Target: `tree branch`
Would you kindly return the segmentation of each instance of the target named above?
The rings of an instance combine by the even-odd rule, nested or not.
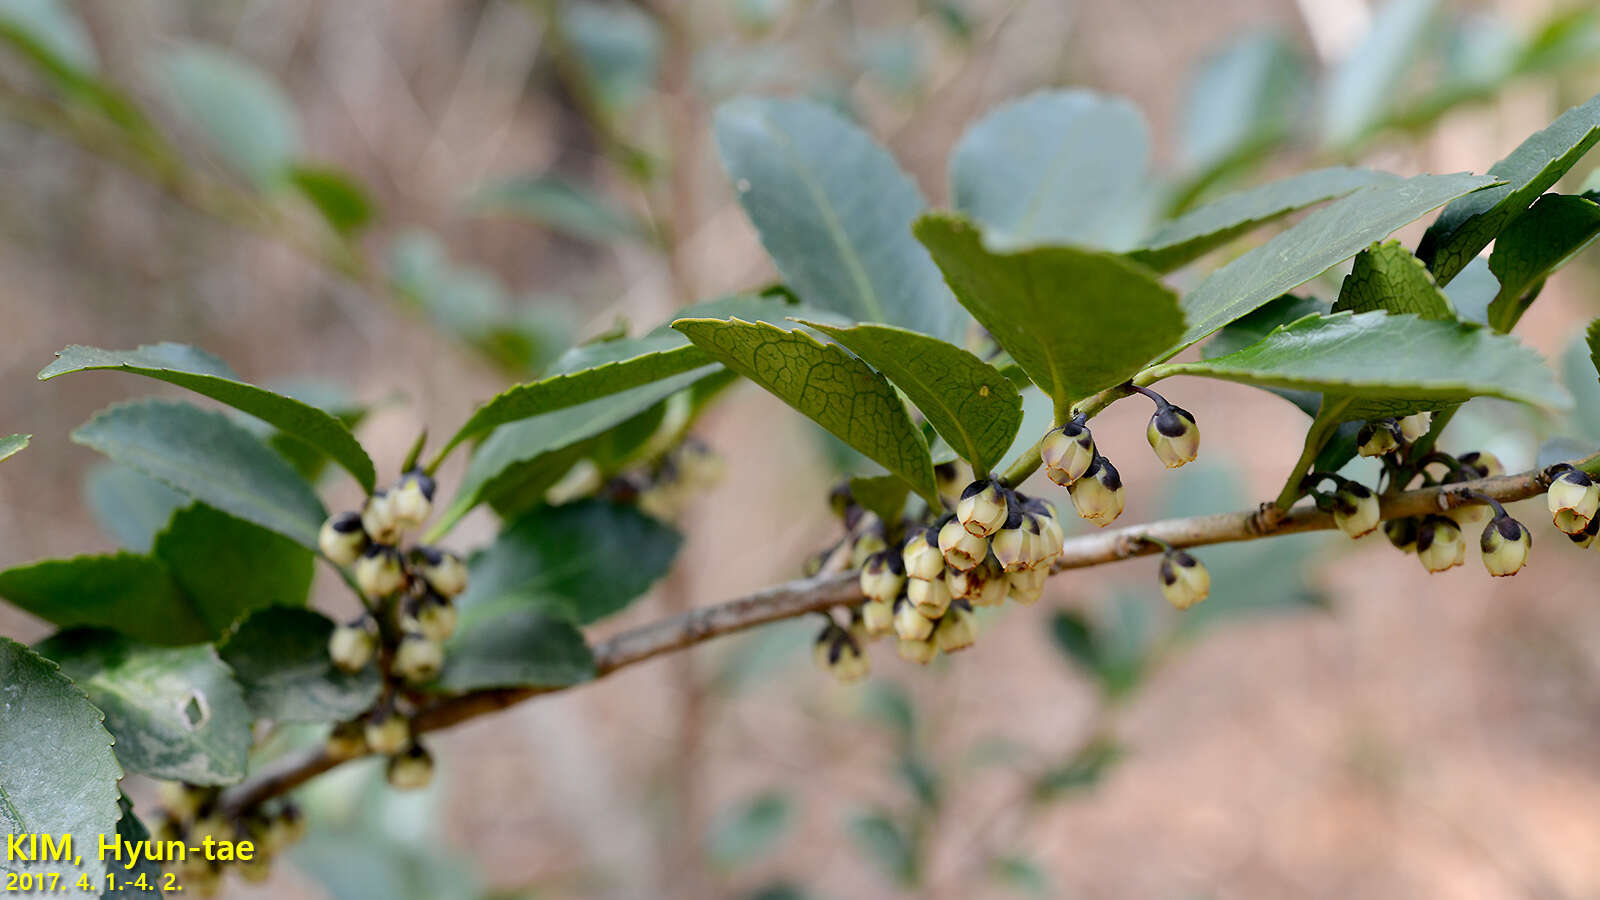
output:
[[[650,659],[722,636],[769,623],[862,601],[855,572],[789,581],[722,604],[695,609],[617,635],[595,646],[597,678]],[[1185,548],[1335,528],[1331,515],[1306,504],[1287,511],[1265,502],[1256,510],[1165,520],[1069,538],[1052,569],[1053,574],[1161,552],[1148,538]],[[1550,484],[1544,470],[1529,472],[1404,492],[1382,499],[1381,515],[1384,520],[1435,513],[1476,502],[1466,496],[1472,490],[1505,504],[1543,494]],[[234,816],[339,764],[320,748],[280,760],[223,793],[221,809]],[[439,730],[479,716],[502,710],[536,696],[567,689],[566,687],[481,690],[447,699],[421,711],[412,721],[415,733]],[[1599,453],[1575,464],[1587,470],[1600,469]]]

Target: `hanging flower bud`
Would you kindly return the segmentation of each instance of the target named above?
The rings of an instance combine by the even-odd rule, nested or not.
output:
[[[1147,441],[1166,468],[1176,468],[1193,461],[1197,457],[1200,441],[1200,433],[1193,416],[1187,411],[1170,403],[1158,407],[1147,426]]]
[[[359,512],[349,511],[331,517],[323,523],[319,533],[319,548],[323,555],[336,565],[347,566],[355,562],[367,547],[368,537],[363,529],[361,516]]]
[[[420,684],[433,680],[441,671],[444,659],[444,651],[440,643],[417,633],[411,633],[403,636],[396,650],[393,666],[396,673],[412,684]]]
[[[350,721],[335,725],[325,745],[325,753],[331,759],[344,760],[358,757],[366,753],[368,748],[362,723],[358,721]]]
[[[1045,584],[1049,576],[1048,570],[1042,567],[1012,572],[1006,575],[1008,597],[1024,605],[1033,605],[1042,595]]]
[[[894,615],[893,623],[896,634],[902,640],[920,641],[927,639],[933,630],[934,624],[932,619],[922,614],[909,599],[902,597],[896,601],[893,609]]]
[[[977,627],[976,617],[971,608],[965,601],[954,601],[949,609],[936,625],[933,636],[934,643],[939,651],[946,653],[953,653],[969,647],[976,641]]]
[[[431,782],[434,770],[433,758],[420,743],[413,742],[389,759],[386,770],[386,776],[390,785],[398,790],[416,790],[428,786]]]
[[[1009,577],[992,556],[975,571],[981,574],[982,580],[976,591],[969,590],[965,598],[974,607],[991,607],[1003,604],[1009,589]]]
[[[1505,471],[1503,464],[1494,454],[1484,451],[1474,451],[1462,455],[1457,458],[1458,462],[1465,467],[1472,469],[1475,476],[1481,478],[1494,477],[1503,475]]]
[[[959,498],[961,491],[965,489],[967,483],[970,479],[964,477],[963,471],[965,467],[954,461],[938,464],[934,468],[936,487],[940,497],[945,499],[949,502]]]
[[[819,661],[823,668],[839,681],[846,684],[861,680],[869,674],[870,666],[867,658],[847,632],[835,625],[830,625],[818,639]]]
[[[405,717],[392,713],[376,713],[367,720],[364,731],[365,746],[373,752],[387,755],[396,753],[403,749],[411,739],[411,729],[409,721]]]
[[[436,548],[424,546],[417,548],[417,555],[421,562],[421,571],[424,578],[432,589],[440,595],[447,598],[454,598],[463,592],[468,584],[468,571],[463,561],[456,554]]]
[[[1041,459],[1046,469],[1046,476],[1059,486],[1068,487],[1078,480],[1089,467],[1095,456],[1095,446],[1091,432],[1083,423],[1073,420],[1064,425],[1047,432],[1040,445]]]
[[[1488,521],[1491,515],[1490,507],[1486,504],[1468,502],[1445,511],[1445,515],[1457,523],[1464,533]]]
[[[367,500],[361,513],[362,527],[372,541],[378,544],[392,545],[399,540],[402,530],[395,514],[391,497],[386,491],[371,495]]]
[[[188,821],[198,814],[199,810],[209,800],[209,792],[191,786],[179,781],[162,781],[158,787],[158,801],[170,819],[181,821]]]
[[[941,528],[938,535],[939,544],[948,572],[951,568],[960,571],[969,570],[978,565],[989,553],[989,542],[987,538],[970,533],[959,520],[952,519]]]
[[[1416,551],[1416,546],[1420,521],[1414,517],[1406,517],[1390,520],[1384,523],[1383,527],[1386,537],[1395,548],[1405,553],[1412,553]]]
[[[374,543],[357,561],[354,568],[354,576],[357,586],[370,599],[377,599],[388,596],[400,590],[405,584],[405,576],[398,552],[392,547]]]
[[[1185,610],[1206,599],[1209,594],[1211,582],[1208,570],[1191,555],[1181,550],[1174,549],[1165,552],[1159,567],[1162,594],[1176,609]]]
[[[1071,485],[1069,492],[1078,516],[1102,527],[1115,520],[1123,510],[1125,501],[1123,484],[1115,467],[1104,456],[1097,456],[1081,478]]]
[[[944,613],[951,600],[950,592],[945,580],[942,576],[931,580],[923,579],[912,579],[907,583],[906,594],[907,598],[922,615],[931,619],[936,618]]]
[[[887,544],[877,520],[873,517],[867,529],[857,536],[852,546],[851,557],[851,568],[857,569],[862,568],[870,557],[887,549]]]
[[[1029,568],[1033,547],[1030,542],[1030,534],[1037,534],[1037,525],[1028,514],[1019,509],[1014,511],[1004,527],[990,540],[990,548],[1004,571],[1009,572]]]
[[[455,632],[458,622],[458,612],[454,604],[450,599],[430,592],[420,598],[414,616],[414,630],[430,641],[438,643],[442,643],[450,638]]]
[[[1564,464],[1550,485],[1546,497],[1556,527],[1569,534],[1581,533],[1600,510],[1600,487],[1583,471]]]
[[[898,641],[897,648],[898,655],[904,660],[923,665],[930,663],[937,654],[937,647],[931,639],[910,639],[902,638]]]
[[[988,479],[980,479],[971,483],[964,489],[956,506],[956,519],[969,534],[980,538],[992,535],[1006,522],[1008,514],[1008,503],[1004,491],[998,483]]]
[[[893,599],[872,599],[862,605],[861,610],[863,626],[869,638],[878,638],[891,632],[894,628]]]
[[[1363,457],[1378,457],[1394,451],[1399,448],[1401,433],[1398,425],[1393,418],[1366,422],[1357,433],[1358,454]]]
[[[1048,566],[1061,555],[1064,545],[1064,534],[1060,524],[1053,511],[1046,503],[1039,502],[1040,511],[1037,517],[1041,527],[1040,536],[1040,554],[1034,564]]]
[[[403,475],[399,484],[390,494],[392,513],[402,531],[417,528],[425,522],[431,511],[431,504],[435,489],[434,479],[419,470],[413,470]]]
[[[1419,527],[1416,547],[1419,559],[1429,572],[1437,573],[1462,564],[1465,556],[1465,543],[1458,526],[1451,520],[1442,516],[1427,516]]]
[[[887,551],[871,555],[861,570],[859,578],[860,591],[869,599],[889,604],[898,596],[905,582],[904,565],[901,554]]]
[[[1426,435],[1431,427],[1433,414],[1431,411],[1423,411],[1399,419],[1397,423],[1401,436],[1405,442],[1412,443]]]
[[[1495,517],[1483,530],[1480,542],[1483,562],[1490,574],[1497,577],[1514,575],[1525,565],[1531,548],[1531,535],[1526,527],[1506,514]]]
[[[304,838],[307,828],[307,823],[299,807],[292,803],[284,803],[280,810],[269,820],[265,845],[269,852],[276,853],[288,848]]]
[[[1340,485],[1333,499],[1332,512],[1336,525],[1351,538],[1359,538],[1373,531],[1380,523],[1380,511],[1378,498],[1369,488],[1357,482],[1347,481]]]
[[[335,667],[347,673],[359,672],[369,664],[373,657],[376,647],[376,637],[368,619],[364,616],[352,623],[337,626],[329,637],[329,655]]]
[[[908,540],[902,552],[903,567],[908,578],[928,580],[942,577],[945,566],[944,557],[938,547],[938,532],[919,528]]]
[[[1595,538],[1600,532],[1600,516],[1596,516],[1582,532],[1568,535],[1569,539],[1580,548],[1587,548],[1595,544]]]

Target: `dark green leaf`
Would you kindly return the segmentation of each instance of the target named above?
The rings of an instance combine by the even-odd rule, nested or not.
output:
[[[302,166],[294,166],[289,173],[290,181],[320,213],[331,228],[339,234],[347,237],[358,233],[370,223],[374,215],[373,204],[363,187],[348,174],[338,169]]]
[[[1544,279],[1585,249],[1600,235],[1600,205],[1586,197],[1551,194],[1541,197],[1527,210],[1512,220],[1497,237],[1489,261],[1489,268],[1502,286],[1488,308],[1488,323],[1498,331],[1509,333],[1531,303]]]
[[[1298,210],[1344,196],[1363,187],[1393,181],[1395,177],[1362,169],[1335,167],[1305,173],[1230,194],[1198,207],[1163,225],[1127,255],[1158,271],[1171,271],[1261,226]]]
[[[513,595],[552,614],[586,625],[625,608],[668,570],[681,542],[674,530],[632,507],[593,500],[583,501],[535,510],[504,529],[490,547],[471,560],[471,585],[460,601],[464,615],[472,606]]]
[[[514,177],[487,185],[475,193],[470,203],[471,210],[480,214],[517,217],[537,223],[573,237],[600,242],[650,239],[650,229],[634,215],[617,207],[589,186],[558,175],[544,175]]]
[[[810,307],[838,312],[853,320],[899,325],[937,337],[954,337],[960,327],[959,313],[927,255],[910,236],[910,223],[926,206],[917,187],[869,135],[824,106],[803,101],[745,98],[723,105],[716,114],[715,127],[718,149],[743,206],[789,287]]]
[[[280,88],[263,72],[224,49],[189,45],[170,50],[160,62],[159,74],[168,100],[221,158],[261,187],[273,185],[286,177],[300,147],[299,127],[295,110]]]
[[[57,353],[57,359],[38,374],[39,381],[65,374],[95,370],[117,370],[130,372],[168,382],[217,400],[264,421],[324,453],[356,477],[366,491],[373,490],[375,479],[374,464],[346,426],[337,418],[310,404],[239,381],[219,359],[182,344],[163,343],[126,351],[111,351],[74,344]]]
[[[1376,243],[1356,256],[1351,273],[1346,276],[1332,311],[1411,313],[1427,319],[1454,320],[1455,314],[1449,299],[1442,293],[1421,261],[1396,241]]]
[[[802,331],[789,331],[764,323],[750,323],[739,320],[681,319],[672,324],[704,351],[765,389],[889,471],[903,477],[922,496],[935,506],[940,503],[927,444],[920,430],[912,422],[899,395],[883,376],[834,345],[824,344]]]
[[[1364,40],[1341,61],[1328,80],[1323,103],[1323,138],[1328,145],[1340,148],[1349,147],[1368,135],[1394,107],[1398,94],[1395,87],[1404,83],[1406,74],[1423,54],[1424,47],[1438,32],[1433,26],[1439,0],[1389,0],[1374,18]]]
[[[1249,314],[1236,320],[1217,332],[1203,347],[1202,356],[1207,359],[1228,354],[1255,344],[1277,329],[1310,315],[1326,315],[1329,311],[1329,304],[1316,298],[1285,294],[1271,301]]]
[[[75,853],[84,859],[80,867],[58,862],[0,858],[0,873],[61,873],[63,892],[55,896],[86,896],[72,889],[80,875],[88,878],[91,884],[99,884],[106,866],[95,851],[100,836],[115,833],[120,812],[118,782],[123,773],[112,751],[113,738],[102,725],[102,715],[55,665],[22,645],[0,636],[0,770],[0,831],[8,835],[47,834],[59,839],[70,834]]]
[[[0,572],[0,596],[32,614],[63,627],[82,625],[109,627],[148,643],[181,644],[203,641],[213,636],[202,618],[183,594],[162,561],[123,552],[113,556],[81,556],[70,559],[43,561]]]
[[[928,216],[918,220],[914,231],[931,252],[963,305],[1054,402],[1059,419],[1071,403],[1126,380],[1182,333],[1183,321],[1176,296],[1143,267],[1112,254],[1067,247],[1043,247],[1011,254],[998,254],[988,250],[975,226],[947,216]]]
[[[1590,355],[1590,359],[1596,369],[1600,372],[1600,317],[1590,323],[1586,331],[1586,340]]]
[[[142,553],[150,551],[157,534],[166,528],[174,513],[191,503],[189,498],[135,469],[122,465],[107,462],[96,465],[86,476],[84,487],[85,499],[100,528],[127,550]]]
[[[446,646],[445,666],[436,685],[451,692],[503,687],[561,687],[591,680],[595,675],[595,662],[581,632],[566,617],[567,607],[554,616],[536,607],[550,605],[550,596],[536,593],[526,596],[502,595],[495,600],[464,608],[462,624]]]
[[[238,682],[210,644],[181,647],[154,647],[139,644],[112,632],[90,628],[58,633],[35,647],[37,652],[55,661],[105,715],[105,727],[115,737],[117,758],[126,768],[159,778],[208,785],[227,785],[243,777],[252,740],[251,717]]]
[[[1190,82],[1183,102],[1183,156],[1186,168],[1202,177],[1253,157],[1288,138],[1303,107],[1307,85],[1304,64],[1295,48],[1276,32],[1251,32],[1234,39],[1204,60]]]
[[[312,553],[288,539],[202,504],[194,504],[176,513],[165,530],[154,539],[153,555],[166,563],[171,574],[205,624],[209,637],[219,637],[251,612],[271,606],[304,606],[313,575],[314,559]]]
[[[733,869],[754,861],[770,851],[783,838],[794,818],[793,804],[786,793],[775,790],[767,790],[748,799],[718,818],[713,824],[707,842],[707,852],[713,865],[723,869]]]
[[[1490,178],[1459,174],[1451,175],[1423,175],[1371,185],[1308,215],[1299,223],[1213,273],[1183,300],[1189,328],[1172,352],[1192,344],[1221,327],[1301,285],[1443,203],[1494,183]]]
[[[1152,202],[1148,190],[1149,131],[1139,110],[1127,101],[1084,90],[1042,91],[998,107],[967,129],[950,156],[950,176],[955,207],[982,226],[989,245],[1001,250],[1045,244],[1070,244],[1121,251],[1130,248],[1145,231]]]
[[[4,460],[26,448],[31,440],[31,435],[25,434],[12,434],[0,438],[0,460]]]
[[[799,320],[833,338],[889,378],[927,418],[930,425],[978,472],[989,472],[1013,441],[1021,422],[1021,394],[997,370],[968,351],[938,339],[890,326],[862,325],[845,328]]]
[[[381,686],[376,666],[355,674],[344,673],[332,665],[327,646],[335,624],[323,614],[308,609],[275,607],[261,610],[244,621],[219,648],[222,659],[233,669],[244,690],[244,698],[257,717],[282,722],[320,722],[345,720],[369,708],[376,700]]]
[[[154,477],[172,487],[218,509],[288,537],[308,548],[315,548],[318,531],[327,514],[317,496],[291,466],[244,429],[217,413],[203,411],[189,404],[158,401],[140,401],[109,407],[73,432],[73,440]]]
[[[910,887],[917,882],[917,863],[910,839],[892,819],[881,813],[859,815],[850,822],[850,829],[856,844],[894,883],[903,887]]]
[[[151,892],[140,890],[136,885],[142,877],[147,885],[161,885],[162,865],[141,855],[141,860],[129,870],[124,863],[120,863],[116,891],[105,891],[100,895],[103,900],[134,898],[148,898]],[[119,799],[121,817],[116,826],[116,836],[127,845],[144,846],[142,842],[150,839],[151,835],[146,826],[133,814],[132,802],[123,794]]]
[[[1076,751],[1073,756],[1060,766],[1047,770],[1033,784],[1033,800],[1044,804],[1057,800],[1066,795],[1082,792],[1099,784],[1112,767],[1126,755],[1125,749],[1111,737],[1097,737]]]
[[[1488,174],[1504,184],[1460,199],[1448,205],[1424,235],[1416,254],[1428,264],[1439,284],[1445,285],[1506,227],[1508,223],[1561,178],[1600,138],[1600,95],[1582,105],[1568,110],[1549,126],[1529,137],[1505,158],[1490,168]]]
[[[849,479],[849,488],[856,503],[864,509],[875,514],[884,522],[897,522],[904,516],[906,502],[912,488],[901,476],[890,474],[873,476],[862,476]]]
[[[1076,610],[1060,610],[1051,617],[1051,636],[1056,647],[1073,663],[1089,674],[1093,674],[1099,666],[1099,654],[1091,624],[1083,614]]]

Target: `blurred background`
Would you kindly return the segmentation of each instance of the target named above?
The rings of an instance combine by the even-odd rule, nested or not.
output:
[[[116,375],[34,383],[57,348],[179,341],[210,349],[250,380],[288,386],[352,417],[383,472],[393,474],[419,429],[451,430],[479,400],[535,374],[569,345],[615,329],[650,330],[687,302],[760,286],[776,278],[717,161],[709,119],[719,101],[748,92],[813,95],[856,118],[893,152],[935,207],[947,203],[946,157],[967,124],[998,103],[1044,87],[1081,86],[1129,98],[1149,121],[1152,169],[1176,210],[1234,187],[1342,161],[1400,173],[1482,171],[1566,108],[1600,91],[1600,13],[1586,3],[1321,0],[534,0],[0,1],[0,324],[0,432],[32,432],[35,445],[0,469],[0,566],[117,547],[115,487],[68,432],[137,385]],[[1182,622],[1160,604],[1154,565],[1135,561],[1053,579],[1040,605],[999,609],[972,650],[923,670],[877,649],[869,682],[842,688],[809,664],[815,620],[765,627],[458,727],[433,741],[442,776],[421,796],[391,794],[371,766],[348,766],[305,792],[318,831],[265,886],[229,890],[254,897],[1540,897],[1600,897],[1600,618],[1593,556],[1538,528],[1533,566],[1514,579],[1491,580],[1474,564],[1434,577],[1380,540],[1316,536],[1205,550],[1214,596]],[[826,504],[842,458],[809,423],[757,389],[740,384],[695,432],[724,459],[724,478],[677,515],[688,542],[673,575],[597,636],[789,578],[838,531]],[[1145,409],[1116,405],[1095,426],[1130,486],[1124,521],[1247,508],[1277,492],[1303,438],[1306,418],[1287,402],[1248,388],[1180,378],[1163,389],[1198,417],[1206,440],[1201,462],[1169,474],[1142,450]],[[1554,278],[1519,332],[1565,374],[1581,404],[1569,421],[1475,401],[1455,420],[1444,447],[1491,450],[1520,471],[1552,435],[1600,441],[1600,389],[1572,341],[1600,306],[1593,256]],[[128,133],[55,102],[44,59],[65,59],[115,85],[182,149],[183,165],[151,162]],[[0,632],[31,642],[49,633],[44,623],[4,607]],[[466,551],[492,536],[495,520],[479,511],[451,539]],[[352,484],[330,481],[323,498],[334,509],[356,502]],[[323,570],[319,601],[331,612],[349,605]],[[292,187],[263,187],[283,158],[294,160]],[[1179,272],[1174,283],[1192,286],[1215,261]],[[1338,270],[1308,289],[1331,298]],[[1571,193],[1596,167],[1575,168]]]

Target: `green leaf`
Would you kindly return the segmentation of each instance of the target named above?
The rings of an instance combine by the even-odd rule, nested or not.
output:
[[[243,778],[252,741],[251,718],[238,682],[210,644],[181,647],[144,646],[115,633],[97,629],[77,629],[58,633],[35,647],[36,652],[54,660],[105,715],[105,727],[116,739],[116,757],[126,768],[158,778],[208,785],[229,784]]]
[[[273,605],[304,606],[314,570],[314,555],[291,540],[202,504],[195,504],[175,513],[166,529],[155,538],[152,554],[166,563],[180,589],[189,597],[212,637],[220,636],[251,612]]]
[[[469,208],[474,214],[513,217],[531,221],[572,237],[603,243],[627,240],[648,241],[652,239],[650,229],[636,216],[619,208],[589,186],[560,175],[543,174],[534,176],[518,176],[491,183],[476,191],[469,202]]]
[[[1362,169],[1336,167],[1316,170],[1226,195],[1194,209],[1163,225],[1127,255],[1158,271],[1171,271],[1263,225],[1303,208],[1338,198],[1364,187],[1394,181],[1394,176]]]
[[[0,858],[0,873],[62,873],[60,897],[98,896],[98,889],[85,894],[74,889],[78,876],[87,876],[91,884],[99,884],[106,867],[95,851],[99,836],[114,833],[120,813],[118,783],[123,773],[112,751],[113,738],[102,725],[102,715],[55,665],[23,645],[0,636],[0,770],[0,832],[7,834],[49,834],[57,839],[70,834],[75,853],[83,858],[81,867],[55,862]]]
[[[163,873],[162,864],[142,856],[140,860],[131,870],[123,864],[117,880],[117,890],[104,892],[100,895],[103,900],[134,898],[148,898],[151,892],[140,890],[137,885],[141,877],[147,885],[159,885]],[[116,838],[136,846],[144,846],[142,842],[150,840],[151,836],[147,828],[134,814],[132,804],[125,794],[119,797],[121,817],[116,826]]]
[[[978,472],[989,472],[1012,443],[1021,422],[1021,397],[1015,386],[990,365],[968,351],[938,339],[891,326],[861,325],[845,328],[804,320],[797,320],[832,337],[899,387],[939,434]]]
[[[1590,359],[1597,371],[1600,371],[1600,317],[1590,322],[1586,332],[1586,342],[1589,349]]]
[[[1290,291],[1449,200],[1495,183],[1491,178],[1456,173],[1452,175],[1423,175],[1373,184],[1312,213],[1292,227],[1216,271],[1183,300],[1189,329],[1168,355],[1198,341],[1219,328]]]
[[[1042,91],[997,107],[967,129],[950,156],[950,176],[954,206],[982,226],[990,247],[1011,249],[1044,244],[1070,244],[1121,251],[1130,248],[1144,232],[1150,210],[1148,129],[1139,110],[1127,101],[1084,90]]]
[[[1439,0],[1389,0],[1374,17],[1366,36],[1337,66],[1327,81],[1323,101],[1323,135],[1326,145],[1337,148],[1348,148],[1372,132],[1394,107],[1399,94],[1396,90],[1436,33],[1434,25]]]
[[[1416,254],[1429,265],[1439,284],[1445,285],[1503,230],[1509,222],[1558,180],[1600,140],[1600,94],[1584,104],[1570,109],[1544,129],[1536,133],[1488,170],[1488,174],[1504,184],[1455,201],[1445,208],[1420,241]]]
[[[885,378],[865,364],[836,346],[821,343],[804,332],[784,330],[773,325],[739,320],[681,319],[672,324],[697,345],[735,371],[759,385],[889,471],[901,476],[923,497],[936,506],[940,502],[926,439],[910,418],[901,399]]]
[[[285,179],[301,146],[296,110],[278,86],[262,71],[223,49],[196,45],[179,46],[160,60],[159,79],[170,103],[190,125],[197,129],[216,153],[239,172],[263,188]]]
[[[776,790],[767,790],[747,799],[718,818],[713,824],[707,843],[707,852],[713,865],[727,871],[755,861],[773,849],[789,829],[795,817],[794,804],[786,793]]]
[[[1454,310],[1448,298],[1441,292],[1423,263],[1397,241],[1376,243],[1356,256],[1351,273],[1346,276],[1332,311],[1411,313],[1427,319],[1455,320]]]
[[[840,313],[853,320],[897,325],[937,337],[952,337],[960,330],[959,313],[934,267],[909,233],[912,220],[926,208],[922,195],[889,154],[866,133],[825,106],[803,101],[744,98],[724,104],[714,116],[718,150],[743,206],[788,286],[809,306]]]
[[[1407,315],[1341,313],[1328,316],[1311,316],[1280,329],[1251,347],[1212,359],[1165,364],[1150,370],[1154,377],[1189,374],[1263,386],[1323,391],[1325,411],[1334,396],[1348,401],[1341,420],[1378,417],[1441,408],[1477,396],[1492,396],[1549,408],[1568,406],[1571,400],[1537,354],[1514,339],[1463,323],[1429,320]]]
[[[174,513],[191,503],[189,498],[135,469],[122,465],[106,462],[94,466],[87,474],[84,485],[85,500],[101,529],[127,550],[142,553],[150,550],[157,534],[166,528]]]
[[[623,609],[667,571],[682,541],[676,531],[632,507],[591,499],[535,510],[503,529],[492,545],[471,560],[471,585],[459,601],[464,615],[476,604],[490,603],[511,595],[546,612],[586,625]]]
[[[243,688],[245,701],[258,717],[279,722],[325,722],[345,720],[369,708],[377,699],[381,685],[376,666],[351,675],[333,667],[327,648],[335,623],[322,614],[309,609],[276,607],[260,610],[243,622],[219,648],[222,660],[232,668]]]
[[[1078,610],[1058,610],[1050,620],[1050,632],[1053,643],[1068,661],[1095,680],[1106,697],[1114,698],[1126,695],[1142,681],[1148,667],[1144,624],[1128,612],[1136,606],[1117,607],[1118,614],[1127,617],[1108,626],[1097,624]]]
[[[1488,264],[1501,286],[1487,313],[1489,324],[1498,331],[1509,332],[1532,302],[1543,280],[1589,246],[1600,234],[1600,205],[1586,197],[1549,194],[1539,198],[1531,207],[1509,223],[1496,239]]]
[[[336,168],[293,166],[289,173],[289,179],[294,186],[318,211],[333,230],[342,236],[350,237],[364,229],[374,218],[373,203],[362,185],[347,173]]]
[[[1186,169],[1200,173],[1201,181],[1208,175],[1250,159],[1290,137],[1304,102],[1307,88],[1305,66],[1295,48],[1278,33],[1256,31],[1235,38],[1204,60],[1190,81],[1182,106],[1182,155]]]
[[[26,448],[31,440],[32,435],[26,434],[12,434],[0,438],[0,461],[4,460]]]
[[[221,402],[264,421],[320,451],[350,472],[369,493],[376,481],[373,462],[340,419],[310,404],[240,381],[219,359],[182,344],[165,343],[124,351],[112,351],[72,344],[56,354],[58,358],[37,375],[41,382],[68,373],[97,370],[117,370],[135,373],[174,384]]]
[[[862,476],[849,479],[849,487],[852,497],[860,507],[875,514],[884,522],[897,522],[904,516],[906,502],[911,490],[910,485],[898,475],[887,474],[874,476]]]
[[[318,498],[293,468],[248,432],[220,414],[201,410],[188,404],[159,401],[139,401],[110,407],[74,431],[71,438],[226,513],[289,537],[307,548],[315,548],[318,531],[327,514]]]
[[[1052,802],[1070,794],[1080,793],[1098,785],[1112,768],[1126,756],[1126,749],[1111,737],[1097,737],[1077,750],[1067,761],[1042,773],[1033,784],[1032,797],[1035,802],[1045,803]]]
[[[849,824],[856,846],[871,859],[894,883],[903,887],[910,887],[917,882],[917,862],[910,839],[892,819],[883,813],[872,813],[856,816]]]
[[[565,40],[570,42],[591,88],[607,111],[616,113],[639,104],[649,96],[655,84],[663,50],[663,37],[653,17],[632,6],[580,0],[566,3],[560,24]]]
[[[543,596],[531,597],[504,595],[494,601],[464,610],[462,624],[446,646],[445,665],[436,686],[451,692],[506,687],[561,687],[585,682],[595,677],[595,662],[581,632],[563,615],[553,615],[536,607],[549,599]]]
[[[123,553],[110,556],[82,556],[69,559],[43,561],[0,572],[0,597],[39,617],[63,627],[83,625],[109,627],[142,641],[169,645],[199,642],[212,637],[204,621],[183,594],[164,563],[149,557]]]
[[[1279,327],[1287,325],[1310,315],[1322,315],[1329,311],[1328,303],[1312,298],[1285,294],[1219,330],[1202,348],[1202,358],[1208,359],[1228,354],[1257,343]],[[1319,392],[1273,388],[1265,389],[1284,398],[1314,418],[1322,403],[1322,396]]]
[[[962,220],[936,214],[918,220],[915,234],[928,248],[963,305],[1053,401],[1060,419],[1071,403],[1126,380],[1182,333],[1184,320],[1175,295],[1142,266],[1112,254],[1069,247],[1043,247],[1007,255],[988,251],[977,229]]]

